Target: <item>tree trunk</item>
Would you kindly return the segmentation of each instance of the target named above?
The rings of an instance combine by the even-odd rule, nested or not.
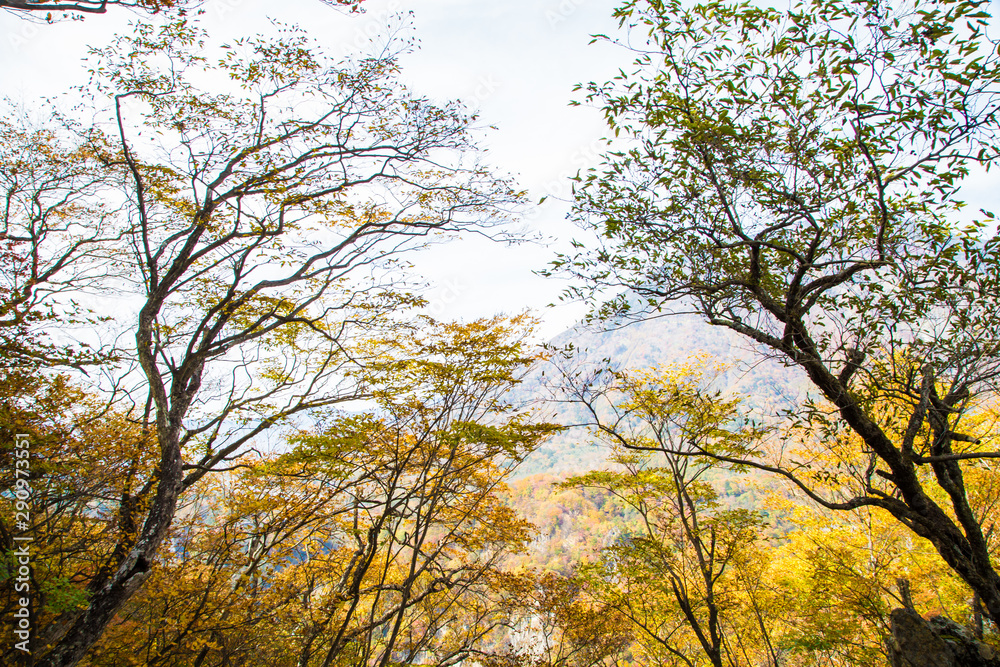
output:
[[[88,608],[75,621],[51,652],[35,663],[37,667],[71,667],[79,662],[98,639],[121,607],[139,588],[147,576],[160,544],[166,535],[172,522],[183,478],[179,442],[179,428],[168,434],[169,441],[162,449],[157,492],[139,538],[108,583],[92,596]]]

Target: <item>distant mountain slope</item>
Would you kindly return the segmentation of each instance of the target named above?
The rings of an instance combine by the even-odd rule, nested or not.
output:
[[[711,326],[695,315],[675,315],[640,322],[609,331],[577,325],[554,338],[549,344],[561,349],[571,344],[574,348],[573,363],[581,365],[598,364],[606,358],[620,368],[637,369],[682,362],[696,354],[703,353],[726,364],[730,368],[719,377],[717,386],[722,390],[746,395],[748,406],[761,416],[771,415],[803,398],[809,383],[799,369],[785,366],[777,360],[765,358],[751,347],[749,342],[728,329]],[[541,473],[579,472],[600,467],[606,456],[606,448],[594,444],[585,429],[572,429],[541,446],[518,470],[518,477]],[[552,383],[552,369],[542,369],[526,379],[517,392],[524,399],[548,397],[546,385]],[[578,424],[586,421],[586,414],[578,406],[544,404],[547,412],[559,423]]]

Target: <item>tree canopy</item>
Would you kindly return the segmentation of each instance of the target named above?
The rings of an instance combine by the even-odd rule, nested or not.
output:
[[[35,664],[76,664],[122,606],[144,582],[171,527],[181,495],[214,472],[229,469],[252,444],[275,426],[287,426],[294,417],[370,395],[373,389],[356,371],[392,354],[389,332],[415,326],[407,312],[424,301],[407,289],[397,257],[440,233],[489,232],[507,219],[506,210],[522,197],[502,178],[474,160],[473,116],[459,103],[436,104],[412,94],[399,81],[395,55],[335,64],[299,28],[284,28],[277,37],[241,39],[208,56],[203,31],[183,17],[160,25],[136,24],[134,33],[92,51],[90,83],[81,92],[87,124],[54,110],[40,128],[4,124],[7,206],[5,260],[12,268],[3,291],[5,322],[22,343],[9,360],[23,369],[54,361],[66,368],[92,359],[80,359],[83,342],[108,361],[99,368],[109,400],[156,451],[153,467],[137,470],[121,496],[116,520],[123,527],[110,559],[87,581],[88,604],[65,611]],[[73,329],[73,319],[105,324],[103,345],[90,334]],[[74,347],[63,345],[77,334],[91,337]],[[204,86],[214,78],[229,84]]]
[[[109,7],[117,7],[155,14],[175,10],[181,11],[196,8],[201,4],[201,0],[19,0],[0,0],[0,9],[6,9],[28,17],[45,13],[47,22],[53,21],[53,12],[60,12],[64,18],[90,14],[105,14]],[[358,11],[364,0],[321,0],[326,4],[351,10]]]
[[[889,4],[863,1],[810,0],[787,11],[716,2],[685,8],[680,2],[627,2],[617,13],[638,55],[635,69],[606,84],[589,84],[586,100],[601,105],[617,141],[600,166],[578,177],[576,217],[597,232],[603,245],[559,258],[553,267],[578,279],[573,293],[593,301],[597,318],[627,318],[687,310],[747,337],[764,353],[801,367],[826,403],[805,403],[794,418],[809,424],[820,442],[846,429],[859,436],[863,462],[853,471],[857,484],[847,497],[824,497],[808,484],[806,461],[745,459],[787,477],[827,508],[880,507],[934,544],[947,563],[978,593],[994,618],[1000,618],[1000,582],[982,526],[969,503],[965,477],[970,461],[1000,454],[981,451],[976,434],[962,427],[974,397],[997,390],[1000,344],[995,323],[1000,312],[1000,245],[992,212],[963,217],[960,188],[974,169],[988,169],[997,158],[1000,58],[986,2],[951,1]],[[878,410],[888,402],[897,408],[890,414]]]

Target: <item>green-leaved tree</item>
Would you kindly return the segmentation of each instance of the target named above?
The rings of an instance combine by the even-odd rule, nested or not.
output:
[[[597,318],[640,317],[653,313],[692,311],[751,340],[762,352],[802,368],[824,402],[804,403],[794,417],[821,443],[846,429],[859,436],[863,462],[837,472],[853,482],[850,493],[829,497],[809,485],[805,459],[732,457],[785,476],[826,508],[879,507],[932,543],[944,559],[981,598],[993,619],[1000,620],[1000,581],[980,518],[968,500],[965,480],[969,465],[988,465],[1000,453],[984,451],[963,420],[973,397],[995,391],[1000,368],[1000,246],[992,213],[963,218],[959,188],[973,171],[997,160],[1000,98],[1000,42],[991,35],[990,3],[979,0],[908,2],[808,0],[787,11],[714,1],[687,8],[677,1],[633,0],[616,11],[637,54],[635,69],[608,83],[587,86],[588,101],[601,105],[620,148],[607,152],[602,165],[580,176],[575,216],[598,233],[602,245],[559,258],[554,268],[577,278],[576,294],[593,300]],[[889,401],[906,407],[889,415],[877,408]]]

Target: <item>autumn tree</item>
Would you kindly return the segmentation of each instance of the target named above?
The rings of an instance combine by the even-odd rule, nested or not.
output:
[[[108,149],[105,136],[70,121],[62,128],[35,127],[25,115],[13,113],[0,122],[0,165],[0,189],[4,200],[0,235],[0,367],[31,370],[44,367],[89,365],[108,359],[78,335],[73,337],[74,329],[96,326],[95,314],[71,298],[59,298],[106,277],[114,254],[111,248],[125,241],[119,208],[100,197],[122,177],[121,171],[109,168],[101,159]],[[62,341],[51,336],[51,328],[61,325]]]
[[[150,475],[157,456],[154,438],[126,415],[71,381],[66,375],[52,376],[7,369],[0,376],[0,457],[0,481],[7,490],[16,488],[13,442],[16,434],[30,434],[30,512],[16,514],[15,494],[4,494],[0,501],[0,613],[9,620],[25,594],[18,592],[19,563],[15,552],[23,542],[14,541],[16,536],[31,536],[28,581],[34,646],[45,646],[64,630],[62,624],[86,604],[93,587],[108,579],[137,529],[136,521],[143,508],[132,501],[138,488]],[[26,655],[17,649],[13,623],[2,624],[0,659],[5,664],[18,664]]]
[[[328,414],[317,425],[291,434],[289,452],[244,457],[238,470],[193,489],[171,530],[171,549],[162,555],[145,587],[128,603],[89,657],[91,665],[121,665],[140,655],[142,664],[381,665],[432,659],[435,665],[457,664],[471,655],[486,656],[499,631],[510,623],[502,603],[501,566],[505,555],[524,546],[531,527],[500,500],[504,477],[556,426],[535,422],[503,396],[534,361],[525,315],[459,324],[428,323],[375,368],[363,371],[378,398],[376,409],[357,414]]]
[[[523,546],[530,527],[499,499],[504,480],[519,460],[557,427],[534,421],[504,396],[535,358],[527,338],[531,325],[525,315],[451,326],[430,321],[363,374],[379,398],[377,411],[359,414],[329,414],[316,426],[292,434],[288,453],[247,453],[229,464],[230,473],[208,478],[183,495],[176,519],[143,587],[125,607],[85,660],[88,665],[147,664],[380,664],[387,655],[438,655],[440,664],[451,664],[471,654],[487,655],[495,636],[510,625],[498,580],[504,555]],[[156,452],[138,426],[79,389],[41,375],[33,385],[5,385],[0,412],[3,433],[31,432],[40,468],[33,503],[33,621],[40,644],[59,633],[68,613],[85,606],[95,581],[105,581],[128,533],[137,530],[125,508],[133,482],[149,475]],[[4,511],[0,525],[5,554],[0,602],[9,614],[17,604],[12,584],[11,527]],[[16,662],[14,641],[5,643],[5,661]],[[399,619],[399,631],[385,631]]]
[[[288,28],[278,38],[238,40],[209,58],[198,27],[182,19],[157,28],[140,23],[134,33],[92,53],[92,79],[83,96],[88,114],[98,119],[76,168],[93,173],[83,197],[68,197],[63,212],[84,217],[84,207],[107,201],[111,233],[80,232],[88,245],[73,256],[68,231],[37,238],[39,257],[71,257],[75,271],[91,272],[97,282],[72,283],[77,292],[48,288],[71,275],[57,271],[31,284],[32,295],[48,289],[54,308],[85,296],[98,317],[115,314],[118,365],[103,365],[104,384],[127,417],[155,442],[154,465],[130,485],[127,505],[135,532],[123,532],[102,577],[91,581],[86,605],[65,611],[49,644],[33,644],[39,665],[76,664],[147,577],[173,520],[180,494],[235,459],[264,433],[297,415],[368,394],[364,381],[346,372],[382,354],[370,341],[405,319],[405,310],[422,302],[401,285],[394,258],[439,233],[486,228],[505,219],[504,208],[520,200],[511,186],[475,162],[471,118],[457,102],[438,106],[409,92],[399,83],[394,56],[338,64],[329,62],[299,30]],[[22,230],[34,224],[31,214],[15,211],[7,230]],[[53,113],[51,136],[60,136],[62,116]],[[39,157],[57,164],[64,156],[55,152]]]
[[[668,665],[728,667],[780,663],[771,637],[775,620],[763,604],[759,580],[763,571],[762,518],[758,512],[726,507],[720,500],[714,478],[728,466],[708,454],[739,458],[758,450],[763,431],[741,415],[741,400],[710,388],[711,381],[701,359],[687,364],[644,371],[583,370],[565,376],[568,398],[589,412],[589,423],[599,438],[614,447],[610,469],[569,478],[562,484],[606,490],[632,507],[640,518],[640,528],[605,549],[598,563],[589,569],[601,599],[630,622],[633,632],[647,654]]]
[[[591,299],[599,319],[690,311],[744,336],[763,353],[800,367],[830,408],[805,403],[796,416],[831,434],[844,428],[856,434],[866,461],[849,498],[831,498],[812,490],[795,459],[733,458],[781,474],[828,509],[881,508],[934,545],[943,559],[978,593],[994,619],[1000,618],[1000,582],[984,531],[970,506],[966,476],[971,464],[1000,454],[979,449],[963,425],[970,399],[997,390],[1000,245],[990,211],[978,223],[962,217],[959,188],[976,167],[989,167],[997,157],[1000,53],[990,31],[990,3],[960,0],[897,3],[808,0],[787,11],[713,2],[686,9],[680,2],[627,1],[615,14],[632,31],[636,68],[609,83],[587,87],[588,101],[601,105],[619,143],[598,168],[580,176],[575,216],[598,233],[602,245],[560,258],[554,267],[578,278],[576,294]],[[888,424],[874,410],[889,397],[902,399],[907,412]]]
[[[789,656],[805,665],[891,665],[890,648],[893,644],[890,611],[908,605],[899,589],[899,579],[912,586],[913,602],[922,614],[946,615],[963,623],[970,620],[970,596],[964,583],[945,565],[931,545],[878,509],[865,507],[847,512],[832,512],[813,505],[796,505],[792,518],[796,527],[785,536],[787,541],[774,549],[771,583],[783,597],[779,642]]]
[[[352,513],[351,545],[339,560],[348,564],[340,580],[340,590],[327,592],[327,637],[315,647],[326,663],[354,645],[346,663],[379,665],[428,659],[439,665],[457,664],[483,650],[479,645],[503,626],[504,616],[494,582],[506,553],[525,547],[531,526],[502,501],[503,481],[520,461],[559,426],[536,421],[532,412],[510,403],[509,392],[538,358],[528,345],[531,319],[522,315],[509,318],[499,317],[462,324],[434,324],[408,338],[394,337],[386,359],[369,365],[362,372],[382,410],[359,429],[354,417],[317,436],[304,438],[291,460],[314,460],[361,481],[369,489],[352,497],[345,505]]]
[[[913,534],[879,507],[864,506],[848,511],[833,511],[811,502],[802,493],[790,495],[774,489],[766,503],[772,510],[788,516],[791,527],[775,550],[775,582],[787,599],[782,642],[791,653],[812,658],[808,664],[890,664],[892,640],[890,614],[894,608],[911,606],[923,615],[944,615],[989,635],[979,615],[980,602],[966,584],[948,567],[930,542]],[[847,431],[821,442],[802,436],[791,453],[809,467],[798,471],[814,490],[828,497],[851,498],[858,482],[851,475],[868,466],[868,455],[859,447],[857,434]],[[964,470],[970,507],[983,527],[991,555],[997,555],[996,521],[997,471],[988,458],[970,463]],[[981,447],[994,450],[998,442],[996,399],[969,405],[964,426],[982,441]],[[883,403],[876,411],[884,416],[894,411],[893,403]],[[905,403],[895,408],[904,413],[909,412]],[[932,477],[931,470],[922,470],[923,477]]]
[[[105,14],[110,6],[155,14],[173,10],[184,10],[197,8],[201,4],[201,0],[53,0],[0,0],[0,9],[5,9],[26,17],[45,14],[45,20],[49,22],[53,21],[53,12],[61,13],[62,18],[91,14]],[[364,0],[321,0],[328,5],[358,11]]]
[[[534,570],[522,570],[514,572],[503,572],[499,577],[501,595],[500,602],[507,611],[507,629],[502,645],[482,658],[484,667],[613,667],[624,663],[633,638],[626,621],[609,606],[589,594],[584,579],[576,574],[565,575]]]

